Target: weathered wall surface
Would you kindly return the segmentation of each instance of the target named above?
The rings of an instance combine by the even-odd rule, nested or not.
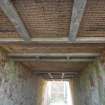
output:
[[[82,73],[79,81],[77,81],[77,85],[75,85],[79,88],[77,89],[79,93],[78,100],[79,98],[78,104],[74,104],[77,105],[105,105],[105,70],[104,63],[99,62],[101,61],[97,61],[93,63],[94,64],[89,65],[87,69]]]
[[[0,105],[36,105],[35,102],[35,98],[36,92],[35,88],[36,84],[35,83],[35,79],[31,73],[30,70],[28,70],[20,64],[10,60],[8,60],[4,53],[0,51]]]
[[[36,84],[37,82],[36,91],[37,91],[36,94],[36,105],[46,105],[44,101],[46,100],[44,100],[45,98],[45,91],[47,83],[47,82],[40,77],[38,79],[37,77]]]
[[[71,79],[70,82],[71,87],[70,85],[71,89],[70,87],[72,93],[73,105],[79,105],[79,82],[78,78],[76,79]]]

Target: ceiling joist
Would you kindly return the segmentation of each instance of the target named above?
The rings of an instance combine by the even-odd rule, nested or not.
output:
[[[49,79],[54,80],[60,79],[60,80],[74,78],[78,78],[80,74],[79,72],[75,71],[62,71],[64,72],[58,71],[53,72],[55,71],[44,71],[36,70],[38,71],[33,70],[33,74],[38,75],[39,75],[45,79]]]
[[[72,78],[76,77],[74,78],[79,77],[79,75],[75,75],[63,76],[62,78],[62,74],[57,75],[49,74],[45,76],[43,73],[42,75],[39,75],[46,79],[54,79],[52,80],[58,79],[62,79],[60,80],[64,79],[68,79]]]
[[[44,61],[49,62],[89,62],[93,61],[98,57],[101,55],[98,53],[11,53],[7,55],[9,56],[9,57],[15,61],[43,61],[46,62]]]
[[[53,79],[53,77],[51,73],[48,73],[50,79]]]
[[[73,8],[72,13],[71,21],[70,28],[69,36],[69,40],[73,42],[76,41],[77,34],[79,29],[80,23],[82,19],[84,12],[87,2],[87,0],[74,0]]]
[[[9,53],[8,56],[11,57],[41,57],[39,56],[44,57],[42,56],[46,57],[44,56],[51,57],[60,57],[64,56],[69,57],[67,56],[72,57],[97,57],[101,55],[98,53]]]
[[[61,71],[54,71],[56,72],[52,71],[41,71],[37,70],[39,71],[33,70],[33,73],[36,74],[43,74],[52,73],[53,75],[53,73],[57,74],[61,74]],[[70,74],[76,75],[80,74],[76,71],[65,71],[62,73],[66,74]]]
[[[52,81],[54,80],[55,81],[65,80],[69,80],[73,78],[74,79],[78,79],[80,77],[78,76],[69,76],[71,77],[66,77],[62,79],[63,78],[58,77],[53,79],[45,77],[47,78],[44,79]]]
[[[69,40],[69,39],[65,37],[63,38],[31,38],[29,42],[30,44],[33,43],[105,43],[105,37],[78,37],[74,42],[70,41]],[[0,45],[4,44],[2,45],[7,44],[19,44],[24,43],[24,40],[19,38],[0,38]]]
[[[44,59],[42,60],[38,59],[40,60],[33,59],[35,58],[32,59],[28,58],[29,59],[25,58],[27,59],[17,58],[12,58],[12,60],[20,62],[26,61],[29,62],[29,61],[32,62],[38,62],[36,61],[41,62],[91,62],[95,60],[96,59],[90,58],[91,59],[86,58],[82,59],[77,59],[63,60],[56,60],[58,59],[54,60],[50,60],[52,59],[48,60]]]
[[[66,74],[62,73],[61,78],[63,79],[65,75]]]
[[[5,14],[15,27],[18,33],[20,34],[21,38],[23,38],[24,41],[29,41],[30,40],[30,36],[25,26],[17,12],[11,0],[0,0],[0,7]]]

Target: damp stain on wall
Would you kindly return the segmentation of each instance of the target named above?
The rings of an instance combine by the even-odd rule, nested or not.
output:
[[[100,62],[102,61],[95,61],[94,63],[89,65],[86,70],[82,73],[80,77],[79,82],[77,82],[79,94],[79,98],[78,98],[80,105],[105,105],[105,69],[102,63]]]

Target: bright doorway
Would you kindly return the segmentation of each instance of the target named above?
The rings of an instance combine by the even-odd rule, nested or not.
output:
[[[67,81],[48,81],[47,84],[44,100],[45,100],[45,104],[48,105],[73,105],[72,98],[71,90],[70,85],[71,84]]]

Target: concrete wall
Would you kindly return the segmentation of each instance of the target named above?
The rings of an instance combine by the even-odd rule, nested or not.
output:
[[[6,53],[0,50],[0,105],[42,105],[44,97],[43,94],[45,89],[46,83],[45,81],[38,77],[32,74],[30,70],[23,66],[22,64],[18,63],[15,62],[7,58]],[[74,105],[105,105],[105,63],[103,63],[100,61],[95,61],[94,63],[89,65],[84,72],[82,72],[80,77],[81,78],[72,80],[72,89],[74,101]]]
[[[36,81],[37,85],[37,89],[36,87],[37,94],[36,92],[36,105],[47,105],[44,103],[46,103],[44,99],[45,99],[45,91],[47,83],[47,82],[40,77],[39,78],[38,77]]]
[[[77,89],[75,90],[79,91],[75,94],[78,96],[78,102],[76,99],[77,103],[74,105],[105,105],[105,70],[104,63],[100,62],[101,61],[98,61],[94,62],[95,63],[89,65],[86,70],[82,73],[80,79],[75,81],[77,83],[76,86]]]
[[[79,85],[79,80],[77,79],[72,79],[71,78],[70,83],[71,87],[70,85],[71,89],[70,87],[72,93],[72,97],[73,105],[79,105],[80,101],[79,103],[80,99],[79,101],[79,87],[78,83]]]
[[[5,54],[4,52],[0,51],[0,105],[36,105],[36,100],[35,100],[37,92],[36,93],[36,89],[37,83],[36,85],[35,80],[37,81],[37,79],[31,74],[30,70],[27,70],[27,68],[18,63],[15,62],[8,59]]]

